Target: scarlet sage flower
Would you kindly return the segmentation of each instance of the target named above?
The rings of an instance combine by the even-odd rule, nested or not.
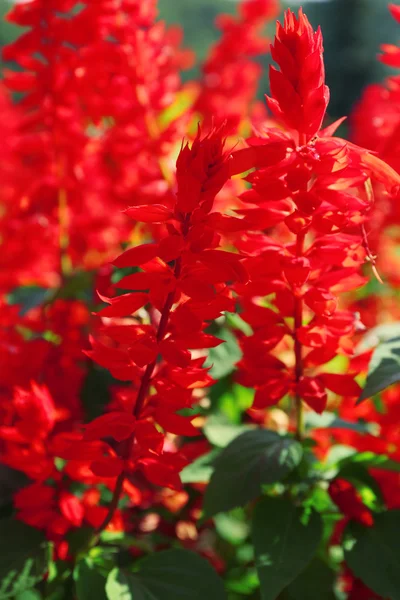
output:
[[[255,98],[259,79],[261,75],[261,68],[252,58],[268,51],[268,39],[260,34],[267,22],[271,20],[278,14],[279,8],[277,0],[244,0],[238,3],[237,16],[223,14],[218,16],[216,24],[222,33],[221,39],[212,47],[207,58],[202,67],[203,75],[200,92],[193,109],[200,112],[205,117],[205,124],[227,122],[232,130],[236,130],[243,120],[249,118],[250,108]]]
[[[382,62],[395,70],[383,82],[368,86],[363,92],[362,96],[353,113],[351,123],[351,132],[352,138],[357,144],[361,144],[374,151],[398,172],[400,172],[398,133],[400,129],[399,107],[400,103],[400,76],[398,72],[400,51],[398,46],[391,44],[385,44],[381,46],[382,53],[379,57]],[[371,225],[368,229],[368,240],[373,252],[377,257],[378,269],[385,281],[389,282],[394,288],[398,288],[399,284],[398,276],[399,266],[395,250],[396,241],[395,228],[400,219],[398,190],[393,194],[389,195],[381,185],[374,185],[374,192],[376,200],[371,221]],[[377,300],[377,310],[386,313],[391,309],[386,303],[386,298],[379,296]],[[389,8],[395,20],[400,24],[400,15],[399,6],[391,4]]]
[[[179,69],[190,65],[191,54],[180,50],[181,35],[178,29],[168,29],[156,19],[155,2],[79,2],[75,0],[30,0],[14,5],[6,18],[14,24],[29,28],[18,39],[3,49],[4,59],[19,64],[19,71],[5,70],[4,83],[12,92],[19,92],[20,122],[11,139],[15,148],[15,176],[13,180],[13,194],[8,203],[4,227],[11,255],[14,251],[16,226],[20,235],[38,242],[23,259],[25,277],[35,275],[37,283],[42,283],[46,272],[45,284],[56,288],[60,281],[60,269],[65,273],[77,268],[93,269],[112,257],[132,229],[116,207],[124,208],[132,197],[163,196],[169,192],[164,175],[168,170],[163,162],[181,138],[187,121],[186,115],[164,127],[159,122],[160,114],[173,102],[175,94],[181,88]],[[36,251],[39,245],[46,248],[46,253]],[[111,86],[114,94],[107,93]]]
[[[357,397],[360,389],[354,379],[355,373],[333,375],[324,371],[323,365],[339,354],[351,357],[353,337],[356,326],[353,315],[338,306],[338,294],[363,286],[366,280],[361,274],[361,267],[369,254],[363,235],[363,228],[374,200],[368,192],[370,177],[384,181],[390,190],[399,183],[399,176],[386,165],[363,149],[332,136],[340,122],[320,130],[330,96],[325,84],[321,31],[314,32],[301,8],[297,17],[291,10],[286,11],[283,26],[278,23],[275,40],[271,47],[272,57],[278,66],[270,69],[271,95],[266,102],[284,128],[263,127],[247,141],[248,147],[234,153],[231,167],[234,173],[254,169],[245,177],[252,187],[240,197],[249,207],[238,211],[245,234],[237,243],[239,250],[248,255],[245,265],[250,275],[250,283],[236,287],[242,307],[242,318],[252,327],[252,335],[241,338],[243,357],[239,364],[238,380],[244,385],[256,388],[254,407],[261,408],[275,404],[288,393],[296,399],[298,410],[297,433],[302,434],[302,401],[318,413],[325,409],[329,391],[337,395]],[[279,359],[275,351],[292,339],[292,353],[283,360]]]
[[[367,527],[373,525],[373,517],[370,510],[363,504],[359,496],[351,483],[343,479],[336,479],[330,483],[328,491],[330,496],[335,504],[337,505],[342,513],[347,519],[356,521]]]
[[[229,177],[230,156],[224,149],[224,133],[218,128],[202,138],[200,130],[191,147],[187,144],[183,145],[177,160],[177,191],[172,205],[153,204],[131,207],[125,212],[134,219],[152,223],[166,223],[166,235],[157,242],[130,248],[113,262],[118,267],[141,269],[121,279],[117,284],[120,289],[135,290],[113,298],[102,298],[110,305],[99,312],[100,317],[111,319],[101,330],[101,336],[93,341],[93,349],[87,354],[111,371],[114,376],[124,381],[131,380],[136,390],[131,414],[111,412],[100,417],[87,426],[82,442],[87,449],[91,441],[111,437],[119,444],[116,456],[105,459],[100,455],[92,463],[93,472],[100,475],[106,471],[117,477],[114,494],[115,502],[119,499],[125,477],[139,468],[148,480],[156,485],[180,489],[179,471],[186,463],[185,454],[165,452],[164,436],[154,424],[175,435],[196,436],[200,434],[191,422],[191,418],[176,414],[181,409],[191,407],[194,402],[193,391],[210,385],[214,382],[203,365],[205,357],[195,358],[190,351],[214,347],[222,342],[204,331],[208,322],[220,316],[224,310],[233,310],[234,303],[229,284],[240,281],[244,284],[248,280],[239,255],[219,250],[219,238],[212,223],[218,213],[212,213],[214,199]],[[160,315],[149,324],[141,324],[137,317],[119,321],[122,316],[130,317],[142,307],[152,304]]]

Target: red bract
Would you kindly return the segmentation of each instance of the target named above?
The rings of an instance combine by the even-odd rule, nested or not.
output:
[[[271,53],[273,60],[280,66],[280,71],[271,65],[270,72],[271,98],[267,98],[268,105],[276,117],[281,120],[290,128],[299,132],[300,138],[305,135],[305,141],[309,141],[320,129],[329,101],[329,90],[325,83],[325,73],[322,55],[322,34],[320,28],[315,34],[307,18],[300,9],[298,18],[289,9],[285,14],[285,20],[283,26],[278,24],[275,41],[271,46]]]
[[[250,208],[239,211],[246,233],[237,243],[239,250],[248,256],[244,263],[250,274],[250,283],[236,287],[242,306],[242,318],[252,327],[253,335],[241,338],[243,357],[239,364],[239,381],[247,386],[256,387],[255,407],[270,406],[289,393],[297,399],[299,422],[301,428],[301,400],[305,401],[313,410],[320,413],[326,408],[329,390],[338,395],[357,397],[361,389],[354,380],[355,373],[346,375],[323,373],[322,365],[338,355],[351,356],[353,351],[351,340],[357,326],[351,312],[337,310],[337,295],[359,287],[366,281],[359,271],[369,252],[364,242],[363,228],[373,202],[368,185],[370,177],[378,179],[386,166],[377,159],[371,159],[367,151],[332,136],[334,127],[319,131],[326,108],[328,95],[324,80],[321,32],[314,33],[301,9],[297,18],[290,10],[285,13],[284,26],[279,25],[271,54],[282,70],[271,69],[271,98],[267,101],[278,119],[290,128],[288,132],[266,127],[248,141],[248,147],[233,155],[234,171],[257,167],[246,178],[253,187],[241,197]],[[292,358],[288,355],[285,362],[276,360],[275,355],[288,338],[292,338]],[[276,240],[268,235],[273,226]]]
[[[85,439],[113,438],[125,444],[118,449],[123,460],[109,464],[110,474],[119,474],[114,493],[117,500],[121,492],[121,483],[132,470],[140,468],[148,480],[157,485],[176,489],[180,487],[178,472],[187,462],[179,453],[166,453],[162,434],[155,428],[154,421],[164,429],[178,435],[197,436],[198,432],[191,423],[191,419],[175,414],[178,409],[192,407],[193,391],[211,385],[213,381],[203,366],[204,358],[194,358],[189,350],[209,346],[212,338],[203,332],[208,321],[216,318],[233,305],[229,284],[237,282],[246,283],[247,276],[239,255],[218,250],[219,238],[210,224],[214,199],[229,177],[229,155],[224,149],[223,131],[217,128],[202,138],[200,130],[192,145],[184,144],[177,160],[177,190],[174,203],[169,206],[149,204],[127,210],[128,215],[150,222],[165,222],[166,232],[157,244],[129,249],[114,261],[118,266],[135,267],[140,264],[143,270],[126,277],[120,282],[119,287],[138,285],[147,289],[147,294],[135,292],[106,300],[111,303],[110,307],[99,312],[101,316],[114,317],[131,316],[144,304],[152,303],[159,313],[149,325],[142,326],[135,317],[123,322],[105,324],[101,331],[105,341],[94,341],[93,348],[88,354],[122,380],[133,380],[136,389],[132,410],[133,415],[112,412],[93,421],[86,429]],[[93,471],[99,474],[100,458],[91,464]],[[104,473],[104,459],[100,470]],[[220,343],[213,340],[211,346]],[[174,263],[169,266],[164,260]]]

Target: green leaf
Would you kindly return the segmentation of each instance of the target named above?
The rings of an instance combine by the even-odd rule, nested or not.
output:
[[[355,575],[364,582],[366,586],[384,598],[392,600],[400,600],[400,546],[399,541],[400,519],[400,510],[396,510],[383,513],[375,516],[375,521],[373,527],[365,527],[355,522],[351,522],[346,530],[345,557],[346,562]]]
[[[237,424],[241,423],[243,413],[252,406],[255,393],[253,389],[246,388],[238,384],[233,384],[218,398],[218,407],[222,414],[225,415],[229,422]]]
[[[94,563],[89,559],[82,559],[77,565],[74,570],[73,577],[74,577],[77,599],[78,600],[92,600],[94,597],[97,600],[106,600],[107,598],[105,590],[106,578],[96,569]]]
[[[391,385],[400,381],[400,337],[382,342],[375,350],[370,361],[369,370],[365,386],[358,401],[359,402],[376,394],[382,391]]]
[[[375,347],[380,343],[389,341],[395,338],[400,337],[400,322],[393,322],[381,324],[368,330],[363,337],[359,347],[360,352],[364,352]]]
[[[254,430],[255,426],[231,424],[223,415],[213,415],[208,418],[203,430],[206,437],[210,443],[218,447],[223,448],[232,442],[236,438],[243,433],[250,430]]]
[[[215,461],[215,469],[205,494],[204,505],[204,517],[208,518],[220,512],[229,510],[237,506],[242,506],[260,494],[262,485],[275,483],[282,480],[300,463],[303,451],[301,445],[291,438],[283,437],[272,431],[259,429],[252,431],[245,432],[231,442],[220,454]]]
[[[105,587],[108,600],[146,600],[146,592],[143,588],[139,579],[130,574],[119,569],[115,568],[110,573],[107,579],[106,588]]]
[[[371,433],[371,429],[370,424],[362,421],[353,422],[342,419],[333,413],[329,412],[323,412],[321,415],[311,411],[306,413],[305,418],[305,425],[307,429],[324,428],[328,428],[347,429],[361,433]]]
[[[26,286],[22,287],[16,288],[10,293],[9,299],[11,304],[18,304],[21,306],[20,313],[23,316],[30,310],[44,303],[51,294],[53,292],[47,288],[43,288],[36,286]]]
[[[73,529],[68,532],[66,536],[66,540],[68,543],[68,547],[71,554],[75,556],[82,552],[85,552],[89,546],[95,532],[94,528],[86,527],[82,527],[78,529]]]
[[[333,590],[336,577],[335,573],[321,560],[315,557],[306,568],[284,591],[281,595],[281,600],[336,600]]]
[[[377,468],[396,472],[400,472],[400,463],[389,458],[385,455],[379,455],[369,451],[356,453],[344,458],[337,463],[338,470],[341,471],[350,464],[363,466],[367,468]]]
[[[29,590],[27,590],[21,593],[16,596],[15,600],[41,600],[42,598],[41,594],[37,590],[33,589]]]
[[[210,374],[214,379],[218,380],[224,377],[233,371],[235,364],[242,358],[242,353],[237,342],[235,335],[228,329],[224,329],[218,332],[217,337],[226,341],[224,343],[214,348],[210,349],[208,357],[205,365],[210,367],[211,365]]]
[[[27,590],[31,590],[38,581],[42,580],[48,566],[48,545],[42,533],[18,521],[11,519],[1,519],[0,524],[0,538],[6,546],[0,556],[0,600],[13,597]]]
[[[294,505],[290,499],[281,497],[274,498],[266,497],[259,502],[254,512],[252,528],[252,533],[256,556],[256,564],[261,586],[261,600],[276,600],[280,593],[293,581],[298,577],[311,561],[316,554],[322,535],[322,521],[318,513],[309,510],[307,522],[303,509]]]
[[[206,483],[209,481],[213,471],[213,462],[220,452],[220,449],[215,449],[210,452],[200,457],[188,465],[180,472],[180,476],[182,483],[186,484],[189,483]]]
[[[218,534],[225,540],[234,545],[240,545],[245,541],[249,534],[249,528],[248,523],[245,519],[244,510],[239,508],[229,513],[221,513],[215,516],[215,528]]]
[[[259,587],[259,583],[257,573],[255,569],[250,569],[236,568],[238,569],[231,570],[226,577],[226,586],[228,590],[240,594],[240,598],[243,598],[243,595],[248,595],[253,593]]]
[[[375,478],[369,473],[366,467],[361,464],[353,463],[348,463],[338,472],[337,477],[341,477],[352,483],[360,493],[364,504],[373,510],[381,510],[384,504],[381,489]]]
[[[106,586],[107,600],[224,600],[226,597],[222,580],[207,561],[193,552],[179,549],[173,549],[156,553],[149,556],[139,563],[138,571],[134,574],[115,568],[109,575]]]

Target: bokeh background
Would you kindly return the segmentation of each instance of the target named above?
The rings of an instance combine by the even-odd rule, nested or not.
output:
[[[369,83],[382,80],[388,70],[376,60],[380,44],[387,42],[397,42],[400,32],[398,26],[389,13],[387,0],[294,0],[290,2],[282,1],[282,8],[290,7],[296,10],[301,4],[314,26],[321,25],[324,33],[327,82],[331,89],[330,115],[335,118],[349,113],[353,104],[360,96],[362,88]],[[234,13],[236,0],[159,0],[160,17],[170,24],[179,24],[183,27],[186,45],[191,47],[195,52],[199,63],[205,55],[209,46],[218,36],[218,32],[214,26],[215,17],[219,12]],[[0,0],[0,47],[15,38],[18,33],[17,28],[5,22],[3,18],[10,6],[12,0]],[[259,93],[261,98],[267,87],[266,68],[265,76],[261,82]],[[192,71],[185,73],[185,79],[196,75],[197,65]]]

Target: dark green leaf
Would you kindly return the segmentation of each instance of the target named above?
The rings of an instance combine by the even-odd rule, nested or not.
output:
[[[74,570],[73,577],[74,577],[77,599],[78,600],[90,600],[94,599],[99,600],[106,600],[107,598],[105,590],[106,578],[98,571],[93,563],[90,559],[82,559],[77,565]]]
[[[38,581],[42,580],[48,566],[48,545],[41,532],[13,519],[1,519],[0,524],[0,538],[5,546],[0,556],[0,599],[11,598],[27,590],[31,590]]]
[[[381,343],[375,350],[370,361],[369,370],[365,386],[358,401],[359,402],[376,394],[382,391],[391,385],[400,381],[400,338],[395,338]]]
[[[140,562],[138,571],[133,574],[115,568],[109,575],[106,586],[107,600],[224,600],[226,597],[222,581],[208,562],[197,554],[184,550],[175,549],[155,553]]]
[[[315,557],[306,568],[284,591],[279,598],[282,600],[336,600],[333,590],[336,577],[335,573],[321,560]]]
[[[364,582],[364,584],[376,593],[391,600],[400,600],[400,546],[399,542],[400,520],[400,511],[396,510],[380,514],[375,516],[375,521],[373,527],[365,527],[355,522],[351,522],[346,530],[345,558],[348,565],[355,575]]]
[[[91,363],[82,386],[80,394],[80,399],[83,405],[85,412],[85,420],[90,421],[102,414],[106,405],[108,405],[111,399],[110,388],[113,382],[112,376],[104,369],[99,368]]]
[[[217,448],[200,457],[188,465],[181,471],[180,475],[182,483],[205,483],[209,481],[214,468],[213,463],[220,452]]]
[[[10,295],[10,304],[19,304],[21,307],[20,314],[23,315],[33,308],[40,305],[45,302],[52,292],[47,288],[43,288],[35,286],[23,286],[25,287],[20,287],[13,290]]]
[[[88,527],[83,527],[78,529],[73,529],[66,535],[66,539],[68,543],[69,550],[71,554],[76,555],[85,550],[89,547],[90,542],[93,537],[95,529]]]
[[[263,484],[271,484],[282,480],[300,463],[302,456],[302,448],[300,444],[291,438],[283,437],[272,431],[266,430],[255,430],[243,433],[232,441],[221,453],[215,461],[215,469],[205,494],[204,507],[204,516],[208,518],[222,511],[226,511],[237,506],[242,506],[259,495]]]
[[[281,592],[302,573],[315,555],[322,536],[322,522],[319,514],[313,511],[309,512],[305,521],[303,508],[294,506],[290,499],[281,497],[275,498],[266,497],[259,502],[255,510],[253,518],[252,533],[256,556],[256,564],[261,586],[261,594],[262,600],[276,600]]]

